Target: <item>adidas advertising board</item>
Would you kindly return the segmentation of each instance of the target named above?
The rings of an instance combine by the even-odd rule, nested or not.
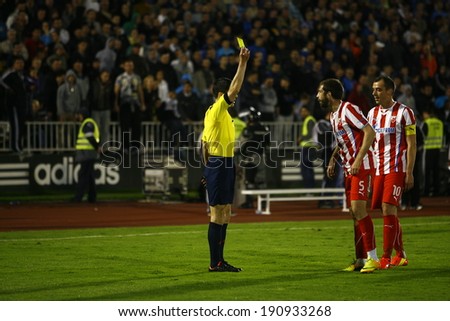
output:
[[[16,157],[2,157],[0,160],[0,190],[6,191],[11,190],[19,190],[23,191],[28,190],[32,192],[50,188],[56,190],[62,189],[71,190],[78,181],[78,173],[80,168],[80,164],[76,163],[72,155],[33,155],[31,158],[19,159]],[[99,163],[95,163],[96,180],[96,184],[104,190],[124,190],[137,191],[141,190],[142,171],[138,168],[125,168],[111,164],[104,166]]]

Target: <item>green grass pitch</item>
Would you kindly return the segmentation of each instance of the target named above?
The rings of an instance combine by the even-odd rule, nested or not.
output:
[[[225,252],[226,259],[244,270],[239,273],[209,273],[207,269],[209,261],[207,238],[207,225],[132,228],[88,229],[48,231],[13,232],[0,233],[0,300],[8,301],[47,300],[130,301],[151,300],[190,301],[343,301],[450,301],[450,251],[450,216],[435,217],[402,218],[405,246],[410,262],[409,266],[368,274],[340,272],[353,258],[353,232],[350,220],[270,223],[229,224]],[[381,257],[382,243],[382,222],[378,217],[375,222],[378,252]]]

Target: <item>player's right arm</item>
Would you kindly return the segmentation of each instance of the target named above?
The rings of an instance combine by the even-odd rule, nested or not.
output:
[[[339,152],[340,147],[337,145],[334,149],[332,155],[331,155],[329,163],[327,167],[327,175],[330,179],[334,177],[335,173],[335,169],[337,153]]]

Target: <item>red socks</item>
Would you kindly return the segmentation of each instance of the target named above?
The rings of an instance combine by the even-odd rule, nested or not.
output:
[[[363,238],[360,227],[360,225],[358,221],[354,221],[354,236],[355,250],[355,254],[357,259],[363,259],[367,258],[367,253],[364,247],[364,243]]]
[[[396,255],[403,258],[404,256],[404,252],[402,236],[402,230],[401,225],[399,221],[398,216],[395,216],[396,227],[397,229],[397,234],[394,241],[394,249],[395,249],[397,253]]]
[[[366,217],[358,221],[359,228],[361,233],[363,244],[364,242],[364,248],[366,252],[372,251],[376,248],[376,244],[375,240],[374,231],[373,221],[369,215],[366,216]]]
[[[387,258],[391,257],[394,246],[402,246],[402,242],[399,234],[399,225],[397,217],[394,215],[383,216],[384,221],[383,234],[383,251],[384,249],[383,257]]]

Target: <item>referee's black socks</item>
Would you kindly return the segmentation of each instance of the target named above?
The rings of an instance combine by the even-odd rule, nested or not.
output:
[[[213,267],[217,266],[221,259],[222,253],[223,253],[222,242],[222,235],[223,225],[216,224],[216,223],[211,222],[209,223],[208,234],[208,239],[210,250],[210,261],[211,267]]]
[[[220,242],[220,260],[223,261],[224,261],[224,249],[226,236],[227,228],[228,224],[223,224],[221,230],[221,238],[219,244]]]

